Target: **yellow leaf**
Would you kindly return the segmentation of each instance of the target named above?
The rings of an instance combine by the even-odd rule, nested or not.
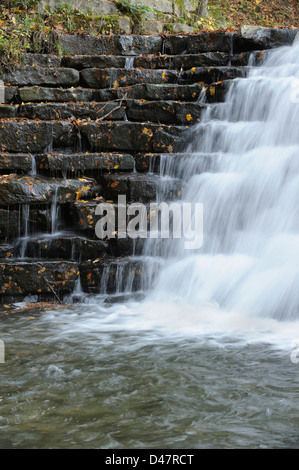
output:
[[[149,135],[151,137],[153,136],[153,132],[152,130],[147,128],[143,128],[142,133]]]
[[[186,117],[186,118],[189,122],[192,118],[191,114],[187,114]]]
[[[210,92],[210,95],[213,96],[215,95],[215,87],[214,86],[210,86],[210,90],[209,88]]]

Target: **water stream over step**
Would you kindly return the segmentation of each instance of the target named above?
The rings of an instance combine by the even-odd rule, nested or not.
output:
[[[248,78],[234,80],[227,95],[225,105],[218,105],[218,120],[211,119],[212,107],[208,108],[200,124],[192,129],[191,143],[186,150],[186,159],[174,159],[170,156],[163,173],[174,174],[182,178],[184,189],[183,202],[201,202],[204,206],[204,245],[200,251],[191,253],[184,250],[183,241],[174,240],[165,246],[164,257],[170,257],[167,268],[162,271],[150,296],[151,300],[175,302],[192,305],[198,310],[203,306],[214,307],[224,312],[238,312],[251,316],[274,318],[280,320],[299,320],[298,267],[299,254],[298,195],[298,160],[299,144],[298,125],[299,113],[298,100],[299,66],[297,45],[272,52],[261,68],[252,69]],[[155,242],[149,241],[148,253],[155,251]],[[205,171],[200,171],[200,165],[206,166]]]
[[[254,324],[257,330],[268,318],[272,329],[273,321],[297,322],[299,317],[298,271],[299,247],[298,228],[298,164],[299,138],[296,124],[299,118],[298,99],[299,61],[298,63],[298,44],[269,52],[261,67],[251,68],[248,78],[234,79],[231,84],[224,103],[210,105],[203,114],[200,123],[191,129],[186,154],[168,154],[160,157],[160,171],[161,183],[158,193],[161,202],[167,193],[168,181],[177,178],[182,181],[183,193],[182,202],[202,203],[204,207],[204,244],[199,251],[184,250],[184,240],[147,239],[142,256],[132,258],[144,262],[146,268],[141,291],[147,292],[155,278],[155,284],[141,304],[127,305],[126,311],[142,312],[141,317],[134,320],[151,326],[196,332],[209,331],[234,330],[241,334]],[[115,268],[115,286],[117,294],[130,292],[125,268],[120,265]],[[99,294],[106,296],[111,267],[107,265],[103,271]]]

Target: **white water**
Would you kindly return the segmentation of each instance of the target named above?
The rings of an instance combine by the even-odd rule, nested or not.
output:
[[[261,67],[251,69],[248,78],[233,80],[224,104],[210,105],[198,126],[192,129],[192,142],[186,150],[186,156],[170,157],[163,165],[164,175],[183,178],[183,201],[204,203],[204,244],[201,249],[193,252],[184,250],[184,240],[173,240],[165,243],[162,254],[164,266],[153,289],[143,302],[112,306],[109,314],[97,316],[95,325],[94,312],[86,313],[83,321],[87,329],[107,328],[158,329],[176,334],[211,335],[215,338],[237,336],[248,341],[269,341],[288,347],[299,340],[299,151],[299,43],[291,47],[285,47],[270,52]],[[148,240],[145,255],[154,254],[159,241]]]
[[[288,329],[286,322],[290,321],[299,340],[298,319],[299,315],[299,130],[299,45],[281,48],[271,52],[261,67],[251,69],[248,79],[235,79],[223,104],[209,107],[198,129],[193,129],[193,134],[199,134],[186,151],[193,152],[181,165],[177,162],[168,168],[170,174],[182,177],[185,182],[184,201],[204,203],[204,246],[200,251],[191,253],[183,250],[183,241],[167,246],[167,254],[170,259],[157,281],[155,290],[150,295],[152,302],[162,302],[161,308],[164,312],[170,307],[169,319],[173,325],[176,321],[195,330],[212,321],[211,330],[250,329],[273,328],[276,320],[283,320],[286,324],[278,326],[278,330]],[[202,160],[210,160],[207,171],[197,174]]]

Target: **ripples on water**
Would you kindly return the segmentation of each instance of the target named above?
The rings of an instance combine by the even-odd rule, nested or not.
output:
[[[210,111],[197,131],[203,132],[200,144],[195,139],[187,153],[194,152],[187,165],[166,166],[168,174],[190,179],[183,197],[186,201],[203,202],[205,210],[205,242],[201,253],[183,253],[180,244],[166,247],[163,269],[154,289],[144,301],[101,307],[95,299],[94,304],[73,306],[68,309],[42,313],[36,319],[14,316],[1,319],[1,336],[6,346],[6,363],[0,365],[1,382],[0,403],[0,447],[61,448],[299,448],[299,424],[298,401],[299,363],[290,360],[299,343],[298,296],[298,157],[299,153],[298,116],[299,45],[272,52],[263,67],[252,71],[248,79],[234,80],[225,103]],[[214,163],[202,174],[192,174],[191,168],[199,168],[198,157],[204,154]],[[155,244],[148,243],[147,253],[155,253]],[[211,119],[211,112],[222,121]]]

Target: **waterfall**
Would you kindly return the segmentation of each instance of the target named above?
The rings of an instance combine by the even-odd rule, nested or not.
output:
[[[28,245],[29,233],[29,222],[30,210],[30,206],[29,204],[25,204],[21,206],[22,218],[23,225],[24,229],[24,235],[22,239],[21,237],[20,252],[20,258],[23,259],[25,258],[27,246]]]
[[[183,182],[183,202],[202,203],[204,210],[204,242],[202,248],[194,251],[184,250],[183,240],[169,240],[163,244],[163,256],[166,260],[166,265],[157,279],[154,289],[147,298],[156,302],[161,300],[194,305],[199,309],[204,305],[215,306],[221,310],[281,320],[299,319],[299,211],[298,207],[299,195],[299,43],[271,51],[259,67],[251,68],[248,77],[233,80],[224,103],[208,106],[200,123],[191,130],[190,141],[185,155],[170,156],[171,164],[163,164],[164,174],[181,178]],[[155,246],[152,240],[148,240],[146,252],[154,250]]]
[[[51,209],[51,234],[55,234],[56,233],[58,229],[59,219],[59,211],[60,209],[58,203],[57,205],[58,195],[58,186],[55,186],[52,202]]]
[[[134,67],[134,62],[135,58],[133,57],[126,57],[125,62],[125,69],[133,69]]]

